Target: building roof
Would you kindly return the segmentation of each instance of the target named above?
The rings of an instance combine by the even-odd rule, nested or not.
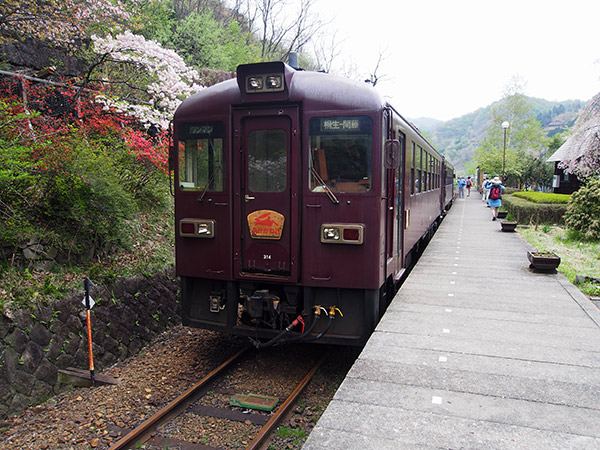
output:
[[[573,128],[573,133],[561,147],[552,155],[548,158],[547,162],[553,162],[574,161],[587,153],[592,146],[592,143],[597,137],[600,132],[600,94],[598,94],[588,102],[580,114]]]

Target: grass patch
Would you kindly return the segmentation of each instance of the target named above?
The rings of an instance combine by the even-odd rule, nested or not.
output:
[[[276,437],[282,439],[291,440],[293,444],[297,444],[306,439],[308,435],[307,435],[306,431],[302,428],[279,427],[277,431]]]
[[[571,238],[565,229],[559,226],[551,226],[545,225],[536,231],[533,227],[528,229],[519,229],[519,233],[524,239],[535,247],[539,251],[550,251],[560,255],[561,261],[557,271],[563,273],[570,282],[575,283],[575,278],[577,274],[595,278],[600,278],[600,242],[596,241],[582,241]],[[595,283],[586,283],[578,285],[578,288],[585,294],[589,296],[594,295],[600,295],[600,287]]]
[[[0,312],[6,309],[13,310],[33,307],[40,304],[48,305],[74,291],[83,290],[82,281],[84,277],[89,277],[94,284],[101,285],[112,281],[117,277],[128,277],[141,274],[150,275],[174,266],[174,251],[173,208],[169,207],[141,214],[132,222],[131,247],[128,251],[122,251],[108,256],[98,257],[86,263],[66,265],[55,264],[49,271],[39,271],[10,264],[10,261],[0,261]]]

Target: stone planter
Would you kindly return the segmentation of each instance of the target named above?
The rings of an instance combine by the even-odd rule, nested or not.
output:
[[[501,224],[501,231],[506,232],[513,232],[515,231],[517,226],[517,222],[515,221],[502,221]]]
[[[508,211],[498,211],[497,217],[500,219],[503,219],[507,217],[508,213]]]
[[[548,271],[555,271],[559,265],[561,260],[559,256],[552,252],[536,252],[528,251],[527,254],[528,259],[530,262],[530,267],[537,270]]]

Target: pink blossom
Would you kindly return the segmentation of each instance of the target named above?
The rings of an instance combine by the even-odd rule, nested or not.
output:
[[[204,88],[200,75],[195,69],[188,67],[180,56],[172,50],[164,48],[155,41],[147,40],[142,36],[127,31],[114,37],[110,36],[103,38],[92,36],[93,46],[95,52],[102,55],[109,55],[112,60],[135,63],[149,74],[153,80],[146,86],[142,87],[151,98],[148,104],[134,104],[115,95],[111,97],[103,95],[96,98],[106,107],[113,108],[136,118],[148,126],[152,124],[160,125],[163,129],[167,129],[169,121],[183,99]]]

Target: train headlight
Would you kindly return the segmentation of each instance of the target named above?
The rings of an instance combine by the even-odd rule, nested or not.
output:
[[[179,224],[179,235],[182,237],[209,238],[214,238],[215,232],[215,220],[191,219],[182,219]]]
[[[236,78],[240,93],[243,102],[255,102],[284,101],[289,98],[289,87],[286,81],[286,76],[291,76],[295,70],[278,60],[273,62],[269,62],[246,64],[242,64],[237,67],[237,74]]]
[[[323,227],[322,230],[322,237],[321,241],[323,242],[332,241],[339,241],[340,237],[340,229],[337,227]]]
[[[266,89],[273,90],[279,90],[281,89],[283,85],[282,80],[282,75],[271,75],[266,77]]]
[[[247,87],[248,91],[259,91],[263,89],[263,78],[258,76],[251,76],[253,77],[248,77],[247,82]]]
[[[213,223],[209,222],[203,222],[198,224],[198,230],[197,228],[198,235],[203,236],[212,236],[213,234]]]
[[[364,238],[364,226],[360,224],[321,224],[321,237],[320,241],[323,243],[338,244],[348,244],[359,245],[363,244]]]
[[[250,75],[246,77],[246,92],[249,94],[261,93],[278,92],[283,91],[285,87],[283,73],[270,73],[272,74]]]

